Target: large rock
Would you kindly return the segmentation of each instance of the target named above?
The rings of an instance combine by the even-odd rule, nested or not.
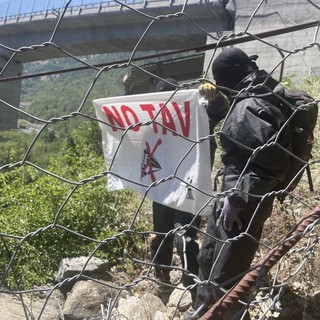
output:
[[[161,313],[162,319],[165,319],[166,308],[160,298],[149,293],[147,293],[140,297],[135,296],[131,296],[126,299],[120,299],[118,308],[116,313],[120,316],[124,316],[128,320],[147,320],[154,319],[157,313],[157,319],[161,319],[160,316]]]
[[[0,293],[0,308],[1,312],[0,317],[1,320],[12,320],[39,319],[41,313],[41,320],[60,320],[62,311],[63,300],[62,296],[59,292],[55,290],[50,296],[48,300],[44,297],[38,297],[33,295],[23,296],[23,300],[17,295],[12,295]],[[28,317],[27,319],[26,314]]]
[[[87,281],[80,281],[75,284],[72,290],[69,294],[64,305],[63,313],[64,313],[65,320],[80,320],[98,317],[102,317],[102,313],[101,308],[106,309],[109,302],[110,301],[114,300],[116,296],[119,291],[117,289],[113,289],[111,283],[104,283],[104,284],[89,280]]]
[[[191,306],[192,302],[191,294],[190,291],[186,290],[183,286],[179,285],[171,294],[167,305],[169,307],[177,307],[179,311],[183,312],[187,310]]]
[[[110,264],[108,261],[93,257],[90,258],[82,256],[84,257],[67,258],[63,259],[60,263],[58,272],[56,277],[56,281],[62,283],[59,287],[64,296],[67,297],[67,295],[72,289],[75,283],[81,279],[80,276],[87,276],[99,280],[112,281],[112,275],[106,270],[110,270]]]
[[[78,257],[74,258],[66,258],[61,261],[59,266],[59,270],[56,279],[59,283],[66,279],[75,276],[79,274],[87,275],[98,279],[102,279],[107,281],[111,280],[111,276],[105,271],[110,269],[110,264],[108,261],[93,257],[89,260],[88,257]]]

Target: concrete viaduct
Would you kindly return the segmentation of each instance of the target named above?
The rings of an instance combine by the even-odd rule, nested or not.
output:
[[[222,1],[214,1],[209,3],[197,0],[188,1],[187,7],[184,1],[157,0],[157,1],[130,2],[130,8],[113,2],[101,2],[96,5],[71,6],[72,0],[67,8],[58,8],[8,16],[0,18],[0,60],[2,71],[0,79],[12,77],[23,74],[23,64],[29,62],[69,56],[81,56],[100,53],[110,53],[140,51],[160,51],[176,50],[205,45],[207,40],[207,35],[203,30],[210,32],[221,32],[232,29],[234,17],[234,12],[226,9]],[[0,129],[5,130],[16,127],[17,121],[17,115],[8,104],[18,108],[20,100],[21,80],[7,81],[0,82],[1,90],[0,103],[2,111],[0,117]],[[158,66],[161,77],[173,69],[177,74],[170,74],[180,80],[189,79],[202,73],[204,58],[204,52],[190,61],[183,61],[176,62],[175,66]],[[126,88],[130,94],[144,89],[142,83],[136,83],[137,76],[133,72],[126,81]],[[65,16],[59,20],[63,11]]]
[[[121,5],[112,0],[100,1],[89,0],[57,1],[63,3],[70,2],[61,21],[59,19],[65,7],[49,9],[49,5],[57,0],[8,0],[8,4],[17,3],[33,4],[34,11],[15,13],[1,15],[10,11],[0,6],[0,78],[0,105],[1,109],[0,120],[0,131],[16,127],[17,115],[8,105],[19,108],[21,80],[1,81],[2,79],[23,74],[23,63],[62,57],[69,55],[80,56],[99,53],[110,53],[140,51],[166,52],[197,47],[216,42],[209,34],[213,34],[218,38],[235,34],[239,40],[244,32],[253,35],[315,21],[314,27],[286,33],[262,39],[252,37],[255,41],[244,42],[237,45],[250,54],[259,54],[258,65],[270,72],[276,77],[301,78],[320,75],[320,46],[319,42],[320,8],[315,2],[303,0],[266,1],[256,0],[188,0],[126,0],[130,8],[123,1]],[[168,61],[146,67],[149,71],[162,77],[173,76],[181,81],[197,78],[210,62],[210,52],[206,51],[181,61]],[[141,76],[138,69],[134,69],[127,77],[124,83],[127,93],[146,92],[146,88],[151,78]],[[34,4],[42,4],[42,9]]]

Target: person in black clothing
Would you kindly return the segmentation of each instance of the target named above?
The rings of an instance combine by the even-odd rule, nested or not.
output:
[[[207,311],[209,307],[223,295],[223,289],[230,289],[249,269],[257,249],[265,221],[269,218],[272,212],[274,197],[272,192],[278,190],[289,166],[290,156],[282,148],[291,151],[291,136],[290,129],[286,126],[279,132],[287,119],[276,105],[275,97],[270,93],[279,83],[265,71],[259,69],[255,61],[258,56],[249,56],[240,49],[232,47],[224,50],[217,56],[212,65],[213,76],[219,89],[227,95],[231,104],[230,111],[222,127],[220,139],[223,150],[222,160],[224,168],[222,178],[221,196],[217,198],[207,226],[206,235],[197,258],[199,266],[199,278],[204,282],[197,287],[197,293],[193,302],[193,306],[196,311],[192,314],[186,314],[185,319],[197,319]],[[224,315],[223,319],[250,319],[244,305],[239,302]]]
[[[171,266],[173,255],[173,247],[175,246],[182,263],[182,267],[187,269],[191,274],[198,275],[198,264],[195,258],[199,252],[199,246],[197,242],[197,230],[191,227],[183,229],[182,227],[188,225],[192,222],[192,225],[198,229],[201,221],[200,215],[196,217],[191,213],[182,211],[168,207],[160,203],[153,202],[153,221],[154,231],[159,233],[151,240],[151,257],[153,262],[157,265],[155,268],[155,275],[161,282],[170,283],[169,273],[171,269],[167,266]],[[210,133],[212,135],[215,125],[225,117],[229,109],[229,105],[227,100],[211,83],[205,83],[199,86],[199,93],[203,95],[208,102],[205,106],[208,114],[209,120]],[[175,79],[168,78],[164,81],[160,81],[156,87],[156,92],[169,91],[177,89],[178,83]],[[210,141],[211,167],[213,163],[216,147],[216,143],[214,137]],[[186,287],[194,283],[192,277],[185,273],[182,277],[182,284]],[[181,226],[181,230],[168,237],[165,237],[166,233]],[[186,257],[184,257],[184,246],[186,249]],[[191,290],[191,295],[195,292]],[[184,263],[186,258],[187,265]]]

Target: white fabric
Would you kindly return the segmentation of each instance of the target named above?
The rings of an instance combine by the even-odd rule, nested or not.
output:
[[[102,140],[105,160],[108,170],[108,190],[129,189],[134,190],[146,195],[149,199],[180,210],[193,213],[208,214],[208,204],[212,193],[210,160],[209,139],[203,139],[209,135],[209,124],[208,117],[197,90],[193,89],[167,92],[154,93],[98,99],[93,101],[98,119],[105,123],[99,123],[102,133]]]

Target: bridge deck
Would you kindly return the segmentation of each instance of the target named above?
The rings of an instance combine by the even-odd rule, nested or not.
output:
[[[106,2],[99,2],[100,6],[93,5],[75,6],[68,8],[52,39],[52,43],[48,43],[52,36],[63,8],[56,11],[51,9],[33,12],[32,14],[21,14],[14,16],[8,16],[0,21],[0,37],[1,41],[0,56],[8,58],[15,52],[19,52],[15,57],[15,61],[21,63],[67,56],[62,50],[76,56],[99,53],[120,52],[129,52],[133,51],[143,34],[143,38],[137,50],[141,51],[166,50],[171,50],[205,45],[207,36],[203,30],[210,32],[216,32],[231,29],[233,18],[233,13],[227,12],[218,1],[208,3],[192,0],[185,6],[185,1],[177,0],[172,3],[167,0],[141,2],[131,2],[130,7],[125,7],[110,1]]]

